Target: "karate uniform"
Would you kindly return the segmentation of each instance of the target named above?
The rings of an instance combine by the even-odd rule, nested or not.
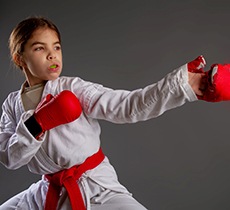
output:
[[[70,90],[77,96],[81,104],[83,111],[79,119],[67,124],[61,125],[46,132],[39,141],[35,139],[27,129],[24,122],[33,114],[34,110],[25,111],[21,98],[22,89],[18,91],[10,93],[3,104],[0,128],[0,162],[10,169],[16,169],[27,164],[29,170],[33,173],[43,175],[41,180],[36,183],[31,185],[31,187],[0,206],[0,210],[16,209],[31,210],[43,209],[49,184],[44,174],[51,174],[71,167],[75,165],[79,165],[99,150],[100,146],[100,128],[98,120],[106,120],[115,123],[134,123],[140,121],[144,121],[159,116],[167,110],[183,105],[187,101],[196,101],[197,97],[188,83],[187,64],[170,73],[158,82],[145,87],[145,88],[132,91],[122,90],[114,90],[101,85],[85,81],[77,77],[60,77],[53,81],[48,81],[45,85],[42,95],[42,98],[49,94],[56,95],[65,90]],[[145,208],[135,200],[124,186],[119,183],[116,173],[106,156],[105,159],[95,168],[84,173],[78,181],[87,209],[97,210],[110,209],[108,210],[118,209],[120,205],[126,210],[143,210]],[[63,189],[60,197],[58,210],[71,209],[68,197],[64,188]],[[61,113],[66,110],[60,110]]]

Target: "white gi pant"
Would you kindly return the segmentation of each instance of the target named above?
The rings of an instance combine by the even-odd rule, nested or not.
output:
[[[116,209],[123,210],[145,210],[147,209],[143,206],[132,197],[132,195],[124,193],[120,193],[105,189],[100,186],[93,181],[83,175],[79,181],[79,185],[84,198],[87,210],[118,210]],[[44,209],[45,200],[44,198],[46,195],[48,188],[48,184],[47,180],[43,176],[43,179],[32,185],[26,190],[13,197],[4,203],[0,206],[0,210],[40,210]],[[71,210],[71,206],[68,198],[66,190],[63,188],[62,194],[60,195],[59,204],[57,210]]]

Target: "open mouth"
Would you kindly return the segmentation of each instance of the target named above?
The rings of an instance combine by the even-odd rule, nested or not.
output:
[[[54,64],[50,66],[50,69],[54,69],[58,67],[56,64]]]
[[[53,64],[49,66],[49,70],[53,72],[55,72],[59,70],[59,65],[57,64]]]

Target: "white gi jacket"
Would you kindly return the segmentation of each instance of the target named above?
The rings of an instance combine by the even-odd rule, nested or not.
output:
[[[106,88],[101,85],[84,81],[77,77],[60,77],[53,81],[48,81],[45,86],[43,93],[43,98],[48,94],[55,95],[66,89],[72,91],[78,98],[82,106],[83,112],[80,118],[71,123],[59,126],[46,132],[41,141],[37,141],[30,133],[23,122],[33,114],[33,110],[25,111],[22,104],[20,91],[12,92],[7,98],[3,104],[0,128],[0,162],[10,169],[16,169],[26,164],[30,171],[37,174],[50,174],[83,162],[88,157],[97,152],[100,147],[100,127],[97,119],[106,120],[115,123],[133,123],[150,119],[160,115],[167,110],[183,105],[187,101],[193,101],[198,99],[188,83],[187,64],[170,73],[157,83],[133,91],[117,90]],[[116,173],[106,157],[103,162],[93,170],[86,172],[87,176],[101,186],[112,191],[128,193],[125,187],[120,184],[117,179]],[[62,112],[66,110],[59,110]]]

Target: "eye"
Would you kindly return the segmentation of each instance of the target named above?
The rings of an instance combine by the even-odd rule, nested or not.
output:
[[[43,47],[37,47],[33,50],[36,51],[40,51],[44,49]]]
[[[58,45],[53,48],[57,51],[61,50],[61,46],[59,45]]]
[[[57,50],[61,50],[61,45],[57,44],[59,45],[55,45],[54,48],[54,50],[59,51]]]

